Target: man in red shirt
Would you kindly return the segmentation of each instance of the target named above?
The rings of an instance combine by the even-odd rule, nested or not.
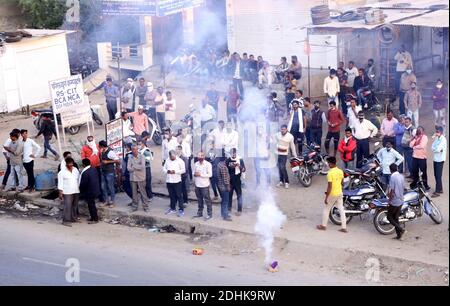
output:
[[[237,123],[237,113],[241,97],[237,90],[236,89],[233,85],[229,85],[229,90],[227,94],[224,99],[227,104],[227,116],[228,122],[230,122],[234,121],[234,123]]]
[[[357,145],[356,141],[353,137],[351,128],[347,128],[345,131],[345,137],[339,141],[338,151],[341,153],[342,169],[347,169],[354,170],[355,168],[355,153]]]
[[[341,111],[337,109],[335,101],[331,101],[329,104],[330,107],[326,115],[327,120],[328,124],[328,131],[325,142],[325,147],[327,155],[329,155],[330,142],[333,138],[334,146],[334,154],[331,156],[335,157],[340,137],[340,132],[341,126],[345,121],[344,116]]]

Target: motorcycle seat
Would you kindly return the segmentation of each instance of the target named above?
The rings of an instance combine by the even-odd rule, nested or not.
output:
[[[360,175],[361,173],[361,172],[354,170],[346,169],[345,172],[346,173],[350,175]]]

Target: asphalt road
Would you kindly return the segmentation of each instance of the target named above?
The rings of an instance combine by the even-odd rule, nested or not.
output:
[[[203,256],[194,256],[191,252],[195,244],[189,236],[177,234],[160,234],[150,233],[144,229],[110,225],[102,223],[96,225],[78,224],[72,228],[66,228],[52,220],[37,220],[17,219],[3,215],[0,219],[1,228],[0,235],[0,285],[117,285],[178,285],[182,286],[211,285],[356,285],[361,282],[327,273],[326,277],[320,273],[302,271],[293,263],[285,262],[283,268],[277,273],[269,273],[262,264],[263,257],[256,254],[233,255],[207,250]],[[69,280],[76,280],[76,274],[68,266],[79,261],[79,282],[68,282],[65,275],[69,273]]]

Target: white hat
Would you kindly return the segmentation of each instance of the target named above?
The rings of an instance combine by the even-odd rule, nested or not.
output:
[[[128,78],[127,81],[128,82],[133,82],[133,79],[132,78]]]
[[[144,106],[143,105],[139,105],[138,108],[138,110],[143,109],[144,109]]]

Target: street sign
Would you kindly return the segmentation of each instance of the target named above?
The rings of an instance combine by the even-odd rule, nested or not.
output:
[[[122,119],[117,119],[106,123],[105,128],[107,145],[109,146],[120,141],[122,141],[123,137],[123,132]]]

